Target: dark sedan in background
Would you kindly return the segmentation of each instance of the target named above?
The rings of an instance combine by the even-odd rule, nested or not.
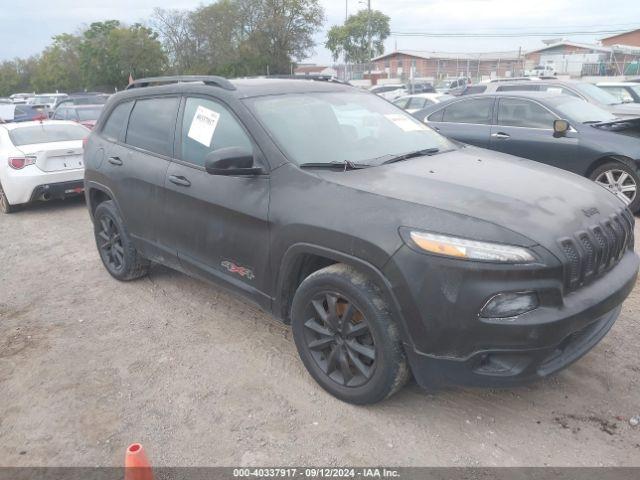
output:
[[[486,94],[461,97],[423,109],[412,115],[446,136],[461,142],[541,162],[585,176],[597,182],[617,196],[634,212],[640,211],[640,197],[638,193],[640,160],[640,119],[619,119],[603,109],[577,98],[557,93],[525,92],[511,92],[502,94]]]
[[[56,109],[52,117],[55,120],[69,120],[77,122],[90,129],[93,129],[103,109],[104,105],[70,105],[64,104]]]

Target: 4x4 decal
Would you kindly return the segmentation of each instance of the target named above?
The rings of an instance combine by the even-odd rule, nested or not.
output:
[[[240,266],[229,260],[225,260],[221,262],[221,266],[225,269],[230,273],[238,275],[249,280],[253,280],[255,278],[254,271],[246,267]]]

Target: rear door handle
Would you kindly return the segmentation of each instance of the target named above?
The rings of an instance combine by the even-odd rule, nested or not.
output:
[[[177,185],[182,186],[188,187],[191,186],[191,182],[186,178],[182,176],[178,176],[172,175],[170,176],[169,177],[169,181]]]
[[[507,139],[511,138],[511,136],[505,133],[502,132],[492,133],[491,137],[499,139]]]
[[[113,165],[120,166],[124,165],[123,164],[123,162],[119,157],[115,156],[111,156],[113,157],[109,157],[108,161]]]

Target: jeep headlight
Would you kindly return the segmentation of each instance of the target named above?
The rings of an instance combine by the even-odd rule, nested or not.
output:
[[[419,231],[410,231],[409,236],[414,245],[426,252],[443,256],[472,260],[492,262],[521,264],[535,262],[535,257],[527,248],[496,243],[485,242],[444,235]]]

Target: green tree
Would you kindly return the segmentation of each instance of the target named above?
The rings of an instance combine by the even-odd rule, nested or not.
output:
[[[332,53],[335,62],[342,56],[347,63],[369,63],[372,56],[384,54],[384,41],[390,36],[390,17],[377,10],[370,11],[361,9],[357,14],[349,16],[345,23],[341,26],[333,26],[329,31],[325,45]],[[371,37],[371,50],[369,43]]]
[[[158,39],[157,34],[147,27],[137,24],[127,27],[123,26],[116,20],[92,23],[80,38],[79,53],[83,83],[92,88],[100,87],[104,89],[120,88],[126,85],[129,75],[138,76],[150,76],[162,73],[166,65],[166,56]]]
[[[325,20],[324,10],[317,0],[253,0],[253,11],[257,13],[250,40],[251,47],[263,60],[270,67],[270,73],[289,73],[293,60],[301,60],[311,55],[315,46],[313,36],[321,27]]]
[[[76,36],[68,34],[62,34],[53,38],[53,44],[44,50],[36,65],[36,69],[31,79],[31,83],[34,89],[38,91],[56,91],[69,92],[81,90],[83,86],[81,74],[79,53],[80,39]]]
[[[219,74],[229,76],[264,74],[268,68],[270,73],[288,73],[292,62],[307,57],[315,45],[313,36],[324,23],[324,11],[317,0],[219,0],[211,4],[192,11],[155,10],[151,25],[159,32],[170,62],[170,69],[177,73]]]

